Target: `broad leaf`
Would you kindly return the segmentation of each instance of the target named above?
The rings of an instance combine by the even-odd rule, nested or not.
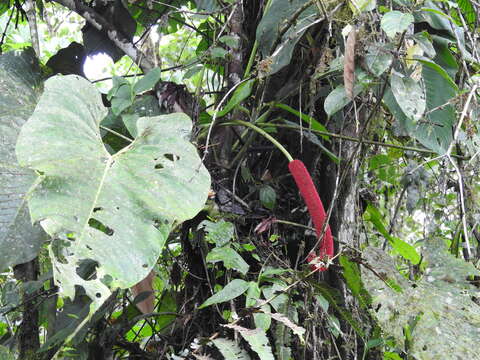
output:
[[[341,255],[339,260],[343,270],[342,274],[345,279],[348,286],[352,292],[354,296],[358,299],[361,305],[366,309],[371,302],[371,300],[369,295],[366,291],[363,285],[361,278],[360,270],[358,264],[351,262],[345,255]]]
[[[324,104],[324,109],[328,116],[332,116],[333,115],[344,107],[352,101],[346,94],[344,86],[340,85],[333,90],[326,98]],[[357,84],[354,88],[354,96],[358,95],[363,89],[363,85]]]
[[[392,46],[389,44],[379,44],[375,45],[369,45],[367,51],[365,58],[365,62],[369,71],[378,77],[384,73],[390,66],[393,60],[393,55],[391,54]]]
[[[391,11],[387,13],[382,17],[381,24],[381,28],[384,30],[388,37],[393,38],[396,34],[404,32],[410,25],[414,20],[413,16],[411,14],[407,14],[394,10],[396,11]]]
[[[294,48],[296,44],[308,28],[315,23],[316,17],[318,16],[316,7],[312,4],[305,7],[309,0],[272,0],[269,7],[264,14],[256,30],[256,39],[259,44],[259,49],[264,59],[265,68],[263,72],[267,75],[272,75],[290,63]],[[303,9],[294,20],[296,21],[290,21],[296,12]]]
[[[235,228],[233,224],[229,222],[223,221],[223,219],[215,223],[210,221],[205,220],[199,225],[199,229],[203,227],[206,232],[206,240],[211,243],[213,243],[218,247],[222,246],[228,243],[232,240],[234,233]]]
[[[472,264],[449,255],[443,247],[443,239],[425,241],[425,255],[428,266],[426,273],[418,280],[414,282],[408,280],[399,272],[391,257],[379,249],[371,247],[364,250],[362,256],[370,266],[362,269],[362,279],[373,300],[371,314],[377,319],[386,336],[392,336],[400,348],[406,345],[405,331],[408,327],[412,341],[408,345],[409,354],[416,359],[478,359],[478,330],[480,326],[480,308],[474,299],[478,296],[478,289],[468,281],[474,275],[478,276],[479,272]],[[387,279],[391,279],[400,285],[403,291],[398,292],[389,287]],[[376,269],[374,273],[368,269]]]
[[[229,283],[221,290],[213,295],[204,302],[199,308],[200,309],[214,304],[221,303],[231,300],[243,294],[249,287],[249,283],[243,280],[239,279],[234,279]]]
[[[8,267],[29,261],[36,257],[45,235],[40,226],[33,226],[28,211],[25,197],[28,190],[34,182],[36,177],[33,171],[18,166],[15,154],[15,145],[21,127],[26,121],[33,111],[41,91],[41,82],[38,64],[32,49],[21,52],[10,52],[0,56],[0,249],[0,272]]]
[[[401,77],[395,74],[392,74],[391,81],[392,92],[397,102],[405,115],[416,123],[424,114],[426,103],[424,92],[420,85],[416,81],[409,77]]]
[[[186,115],[178,113],[162,116],[140,118],[137,122],[138,135],[134,142],[114,155],[109,154],[101,141],[99,125],[107,111],[95,86],[77,76],[57,76],[45,82],[45,90],[32,116],[22,128],[17,144],[17,156],[21,165],[41,173],[40,182],[28,200],[33,221],[40,221],[43,227],[61,246],[66,245],[61,258],[54,254],[54,246],[50,249],[56,282],[62,287],[63,294],[73,299],[76,285],[83,286],[87,294],[93,301],[92,311],[99,307],[111,293],[110,288],[128,288],[145,278],[159,257],[170,230],[175,222],[180,222],[195,216],[201,209],[206,199],[210,184],[209,174],[202,164],[194,146],[188,142],[192,122]],[[97,278],[85,281],[75,271],[83,259],[91,259],[97,262]]]
[[[159,68],[154,68],[154,69],[150,71],[134,84],[133,89],[133,90],[137,95],[142,93],[148,90],[151,90],[160,79],[161,75],[161,69]]]

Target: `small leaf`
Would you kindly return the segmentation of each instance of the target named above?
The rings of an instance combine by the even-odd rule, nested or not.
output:
[[[394,250],[397,251],[399,255],[415,264],[419,264],[421,258],[413,246],[398,238],[391,236],[388,232],[382,220],[382,216],[378,210],[373,205],[369,204],[365,213],[365,219],[371,222],[380,233],[387,239]]]
[[[124,110],[131,106],[133,101],[131,100],[120,98],[114,98],[111,102],[111,107],[113,114],[117,116]]]
[[[221,354],[224,356],[225,360],[251,360],[247,352],[239,347],[237,343],[231,340],[223,338],[217,338],[212,340],[213,344],[217,347]]]
[[[192,77],[201,71],[203,67],[203,65],[195,65],[197,66],[190,67],[185,74],[184,73],[183,79],[188,79]]]
[[[228,53],[229,52],[220,47],[215,47],[211,49],[210,53],[213,59],[214,58],[224,58]]]
[[[219,41],[234,49],[238,48],[239,44],[239,40],[238,36],[225,35],[225,36],[220,37]]]
[[[211,221],[205,220],[198,226],[199,230],[202,226],[207,233],[206,236],[206,240],[211,243],[213,243],[218,247],[223,246],[230,242],[233,237],[235,229],[233,223],[227,222],[222,219],[216,223]]]
[[[401,33],[405,31],[410,25],[414,20],[413,15],[400,12],[395,10],[396,11],[391,11],[387,13],[382,17],[381,24],[381,28],[384,30],[388,37],[393,38],[397,33]]]
[[[325,100],[324,105],[324,109],[328,116],[331,116],[340,110],[352,101],[347,95],[344,87],[345,86],[341,85],[336,88],[329,94]],[[363,85],[357,84],[354,88],[353,94],[356,96],[363,90]]]
[[[221,290],[213,295],[209,298],[198,308],[201,309],[214,304],[221,303],[231,300],[243,294],[249,287],[249,283],[243,280],[239,279],[234,279],[229,283]]]
[[[140,94],[144,92],[152,89],[160,79],[161,77],[161,69],[159,68],[154,68],[146,74],[139,80],[137,81],[133,87],[133,90],[136,95]]]
[[[374,45],[369,45],[367,49],[367,53],[365,57],[365,62],[369,71],[378,77],[384,73],[390,66],[393,60],[393,55],[389,52],[391,47],[386,44],[382,46],[376,44]]]
[[[373,339],[368,341],[366,344],[366,348],[369,349],[376,347],[383,344],[384,343],[383,339],[379,338],[375,339]]]
[[[436,54],[435,48],[433,46],[430,34],[428,32],[424,31],[419,33],[414,34],[414,38],[415,40],[420,46],[426,55],[430,58],[434,58]]]
[[[270,186],[269,185],[265,185],[260,188],[259,197],[262,204],[262,205],[271,210],[275,207],[276,201],[276,193],[274,189]]]
[[[226,269],[233,269],[238,271],[244,275],[248,272],[249,266],[237,252],[233,249],[227,246],[217,247],[211,250],[206,257],[206,261],[213,263],[217,262],[222,261]]]
[[[217,117],[223,117],[244,100],[251,94],[252,88],[255,82],[255,79],[252,79],[245,82],[238,86],[238,87],[234,92],[227,104],[222,110],[218,112]]]

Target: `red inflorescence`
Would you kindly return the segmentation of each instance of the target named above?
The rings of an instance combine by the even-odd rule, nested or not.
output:
[[[301,160],[294,160],[289,163],[289,169],[306,204],[316,230],[317,237],[319,237],[323,226],[326,220],[326,213],[321,200],[309,173]],[[320,245],[319,254],[310,253],[307,258],[312,270],[326,271],[325,267],[321,265],[325,260],[325,258],[332,258],[334,252],[333,239],[329,225],[328,224],[325,233]]]

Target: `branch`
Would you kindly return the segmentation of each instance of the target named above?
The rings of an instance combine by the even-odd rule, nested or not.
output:
[[[91,25],[96,29],[100,31],[105,31],[110,40],[139,66],[145,74],[146,73],[155,67],[146,56],[130,41],[127,38],[102,16],[98,14],[95,10],[78,0],[52,0],[52,1],[64,6],[80,15],[82,17]]]
[[[32,45],[34,50],[37,57],[40,58],[40,47],[38,31],[37,23],[36,18],[36,5],[34,0],[27,0],[24,4],[24,8],[29,26]]]

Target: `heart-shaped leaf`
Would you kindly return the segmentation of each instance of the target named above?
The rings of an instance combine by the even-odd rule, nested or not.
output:
[[[113,156],[106,150],[100,136],[99,125],[107,111],[96,88],[85,79],[75,76],[57,76],[45,82],[45,90],[32,116],[22,128],[17,144],[17,156],[21,165],[37,171],[42,176],[39,184],[32,193],[29,202],[32,219],[39,222],[61,247],[66,243],[61,257],[51,249],[55,280],[61,286],[64,295],[73,298],[76,284],[82,286],[93,301],[92,311],[97,309],[111,293],[110,288],[128,288],[145,278],[157,260],[173,225],[195,216],[203,207],[210,185],[210,177],[189,138],[192,124],[187,115],[181,113],[137,119],[137,139]],[[76,269],[83,259],[92,259],[97,263],[96,278],[87,281],[78,275]]]

